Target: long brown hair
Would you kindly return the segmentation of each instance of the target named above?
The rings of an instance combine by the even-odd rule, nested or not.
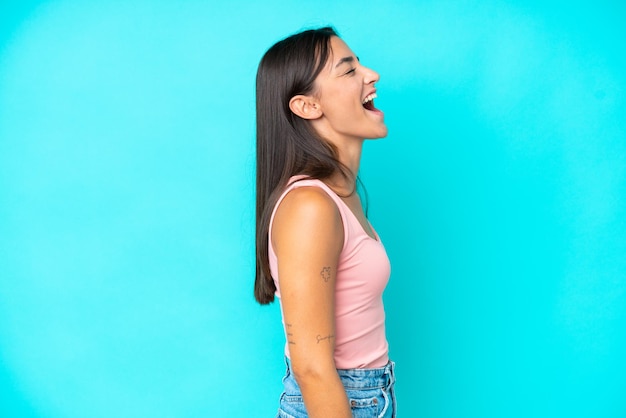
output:
[[[256,164],[256,274],[254,291],[255,299],[261,304],[267,304],[273,301],[276,288],[270,273],[268,251],[268,237],[270,218],[275,205],[290,177],[300,174],[317,179],[326,179],[338,172],[347,177],[349,170],[338,160],[336,149],[328,142],[319,137],[307,121],[292,113],[288,104],[292,97],[301,94],[309,94],[313,91],[315,79],[325,66],[331,54],[330,39],[338,34],[332,27],[325,27],[319,29],[307,30],[293,35],[276,43],[264,55],[257,70],[256,87],[257,159]]]

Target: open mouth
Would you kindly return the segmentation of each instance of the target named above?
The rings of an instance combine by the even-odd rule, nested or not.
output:
[[[374,99],[378,97],[377,96],[376,93],[372,93],[365,98],[362,103],[363,107],[367,110],[372,111],[377,111],[377,110],[374,106]]]

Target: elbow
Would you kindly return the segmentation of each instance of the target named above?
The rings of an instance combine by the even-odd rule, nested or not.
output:
[[[308,362],[291,362],[291,371],[296,381],[301,388],[321,382],[333,377],[337,372],[333,362],[323,362],[312,361]]]

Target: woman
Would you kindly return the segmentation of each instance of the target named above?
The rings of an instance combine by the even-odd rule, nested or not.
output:
[[[272,303],[275,294],[280,300],[286,339],[285,352],[287,368],[278,417],[394,417],[395,411],[393,363],[389,361],[382,298],[390,273],[389,261],[381,242],[366,218],[355,186],[364,139],[383,138],[387,133],[383,113],[373,106],[379,74],[360,64],[357,57],[332,29],[327,27],[298,33],[277,43],[266,52],[259,66],[257,76],[257,261],[255,297],[262,304]]]

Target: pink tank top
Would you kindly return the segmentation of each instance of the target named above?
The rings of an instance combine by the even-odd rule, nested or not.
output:
[[[339,259],[336,282],[335,331],[335,364],[338,369],[367,368],[382,367],[388,363],[388,345],[385,332],[385,316],[382,295],[390,276],[390,263],[380,239],[372,239],[364,230],[356,217],[345,203],[329,187],[319,180],[303,180],[292,182],[299,177],[294,177],[276,204],[270,222],[269,249],[269,258],[270,270],[277,288],[276,295],[280,299],[280,284],[277,258],[271,243],[271,230],[276,209],[288,192],[298,187],[313,186],[323,189],[335,202],[341,215],[344,231],[344,243]],[[285,343],[285,355],[289,358],[289,345]]]

